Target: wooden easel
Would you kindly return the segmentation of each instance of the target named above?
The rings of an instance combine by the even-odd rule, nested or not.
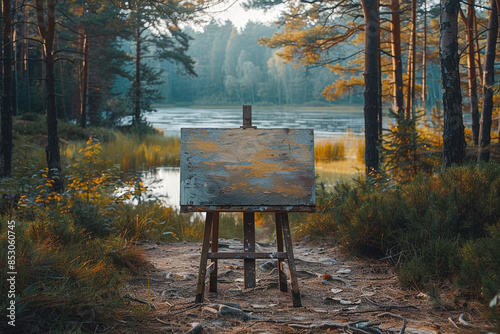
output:
[[[252,125],[251,106],[243,106],[243,126],[238,129],[211,130],[209,134],[207,129],[186,129],[185,133],[181,131],[181,212],[198,211],[206,211],[206,216],[195,302],[203,303],[206,277],[210,275],[209,292],[217,292],[217,261],[223,259],[242,259],[244,263],[244,288],[252,288],[256,286],[255,273],[255,259],[277,259],[279,287],[280,291],[287,292],[287,278],[282,265],[283,260],[288,260],[293,306],[298,307],[302,306],[295,266],[288,212],[315,212],[313,138],[312,130],[303,132],[291,133],[291,129],[273,129],[241,134],[244,129],[257,129]],[[219,212],[243,212],[244,233],[243,252],[218,252],[219,220]],[[276,238],[277,253],[270,253],[255,252],[255,212],[275,212]],[[231,146],[231,139],[239,135],[250,139],[254,133],[257,137],[269,135],[270,139],[277,139],[275,144],[265,139],[250,156],[249,161],[243,161],[247,155],[229,162],[221,161],[217,154],[229,160],[227,152],[237,151]],[[254,188],[242,183],[248,175],[262,174],[261,165],[277,169],[253,181]],[[282,190],[271,192],[277,184],[289,187],[291,194],[283,194]],[[239,197],[230,192],[234,189],[249,193],[248,197]],[[277,175],[271,185],[263,184],[273,173]],[[208,258],[212,262],[207,269]],[[235,184],[227,183],[234,179]],[[228,176],[229,171],[234,174]],[[294,148],[297,153],[293,154]]]

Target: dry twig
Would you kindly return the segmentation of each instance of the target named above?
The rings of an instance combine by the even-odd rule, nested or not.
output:
[[[403,325],[400,331],[400,334],[404,334],[406,327],[406,319],[400,315],[388,312],[384,313],[381,314],[377,316],[379,317],[388,316],[390,316],[402,319],[403,321]]]

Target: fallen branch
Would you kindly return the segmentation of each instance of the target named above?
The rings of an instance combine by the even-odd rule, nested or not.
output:
[[[174,312],[168,312],[168,313],[173,315],[182,313],[188,310],[206,305],[207,304],[201,303],[193,303],[192,305],[182,308],[184,309],[178,310],[178,309]]]
[[[451,317],[448,317],[449,322],[456,328],[459,328],[455,322],[453,321]]]
[[[403,306],[387,304],[380,304],[376,303],[370,299],[365,295],[362,295],[365,299],[374,305],[381,308],[388,309],[406,309],[408,308],[417,309],[419,308],[413,305],[409,305]]]
[[[150,306],[152,309],[156,309],[156,306],[153,304],[147,301],[140,299],[132,297],[128,294],[125,294],[123,298],[143,304]]]
[[[473,328],[476,328],[479,329],[484,327],[473,324],[469,322],[464,319],[464,314],[461,314],[459,317],[459,322],[465,326]]]
[[[303,330],[322,330],[337,329],[341,328],[350,330],[354,333],[368,334],[372,334],[374,331],[378,333],[383,333],[377,328],[371,326],[375,325],[369,322],[358,321],[356,322],[348,323],[326,322],[318,324],[311,324],[307,325],[303,324],[289,324],[288,326],[294,329]]]
[[[173,325],[170,323],[166,322],[162,320],[157,317],[155,317],[156,320],[161,323],[167,325]]]
[[[379,317],[388,316],[390,316],[402,319],[403,321],[403,325],[400,331],[400,334],[404,334],[406,327],[406,319],[400,315],[388,312],[384,313],[381,314],[377,316]]]

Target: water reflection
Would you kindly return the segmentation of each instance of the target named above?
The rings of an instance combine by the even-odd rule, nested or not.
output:
[[[160,167],[143,174],[143,183],[151,195],[159,200],[167,206],[173,207],[180,210],[179,202],[180,204],[180,168],[176,167]]]

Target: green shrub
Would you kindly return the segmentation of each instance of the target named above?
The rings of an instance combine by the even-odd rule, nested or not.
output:
[[[75,223],[93,236],[101,237],[106,236],[115,231],[116,231],[110,218],[106,216],[105,212],[110,212],[111,208],[109,207],[100,207],[97,203],[87,202],[80,200],[76,200],[72,205],[72,213],[74,217]]]
[[[382,144],[380,148],[383,164],[383,168],[397,183],[403,183],[413,179],[419,174],[431,175],[438,163],[437,157],[433,154],[437,149],[432,142],[417,126],[419,120],[422,116],[418,115],[411,118],[406,119],[404,114],[398,114],[392,111],[390,116],[396,120],[396,124],[391,124],[389,132],[382,136]]]
[[[458,288],[477,296],[481,296],[486,299],[491,298],[500,291],[500,224],[496,224],[488,227],[487,229],[489,233],[488,237],[481,238],[476,240],[470,240],[466,241],[459,251],[460,260],[462,264],[460,270],[460,275],[457,282]]]
[[[391,258],[398,268],[400,281],[403,285],[425,287],[444,280],[454,281],[457,292],[472,292],[485,298],[491,298],[500,288],[500,231],[500,164],[481,164],[451,168],[433,177],[421,175],[403,185],[385,184],[382,179],[358,180],[354,182],[337,184],[334,192],[324,198],[318,199],[318,207],[323,216],[312,215],[304,220],[294,220],[294,228],[301,234],[331,236],[345,248],[358,254]]]

